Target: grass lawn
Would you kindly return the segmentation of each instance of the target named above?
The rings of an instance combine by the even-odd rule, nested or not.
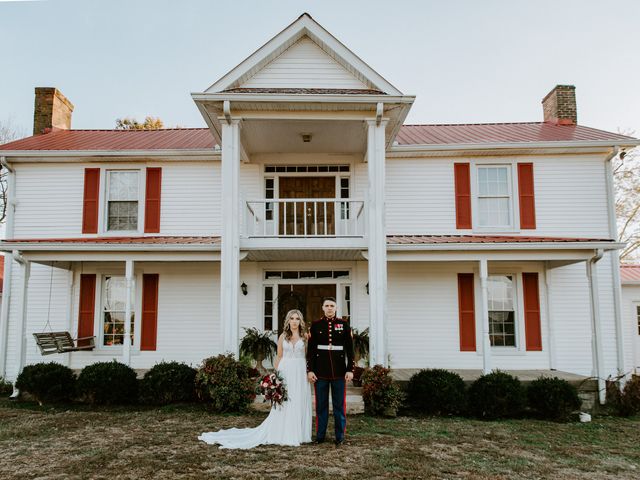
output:
[[[235,426],[256,426],[267,414],[257,412],[246,415],[212,415],[199,406],[110,408],[91,410],[84,406],[61,407],[41,407],[32,403],[11,403],[3,398],[0,402],[0,479],[64,479],[87,478],[105,479],[124,478],[139,479],[212,478],[454,478],[477,479],[524,478],[585,479],[640,479],[640,419],[598,418],[590,424],[560,424],[530,420],[483,422],[458,418],[416,418],[378,419],[357,415],[348,417],[347,443],[338,450],[330,443],[318,446],[306,445],[298,448],[266,446],[246,451],[221,450],[196,440],[200,432]]]

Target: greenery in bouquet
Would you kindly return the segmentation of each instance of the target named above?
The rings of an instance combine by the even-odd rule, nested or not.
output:
[[[276,372],[265,375],[262,379],[258,387],[258,392],[264,395],[264,402],[270,401],[272,409],[275,406],[281,406],[283,402],[288,401],[288,396],[284,380],[280,374],[276,370]]]

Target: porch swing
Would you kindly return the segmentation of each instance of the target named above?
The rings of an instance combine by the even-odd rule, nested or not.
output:
[[[95,347],[95,336],[77,338],[73,339],[69,331],[62,331],[54,332],[51,327],[50,322],[50,314],[52,290],[53,272],[53,264],[51,270],[49,289],[48,309],[46,323],[42,333],[33,333],[36,343],[40,350],[41,355],[46,355],[60,353],[68,353],[76,351],[93,350]],[[86,345],[80,345],[84,341],[88,341]],[[48,326],[49,332],[46,331]]]

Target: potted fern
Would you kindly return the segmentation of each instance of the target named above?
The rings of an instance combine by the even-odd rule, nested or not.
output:
[[[265,359],[272,360],[277,348],[277,344],[271,339],[272,331],[268,331],[261,332],[255,328],[243,328],[246,333],[239,346],[241,355],[245,355],[253,358],[256,362],[256,368],[261,371],[265,370],[262,363]]]
[[[356,328],[352,328],[354,353],[354,370],[353,385],[357,387],[362,386],[361,377],[363,370],[358,364],[361,359],[365,359],[368,364],[369,346],[369,328],[364,329],[361,333]]]

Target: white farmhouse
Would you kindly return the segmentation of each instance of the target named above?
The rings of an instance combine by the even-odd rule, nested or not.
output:
[[[618,151],[639,145],[637,139],[578,125],[574,86],[557,86],[543,99],[544,122],[459,125],[402,125],[416,97],[403,94],[305,13],[205,91],[191,94],[208,128],[143,131],[71,130],[72,105],[56,88],[37,89],[33,136],[0,147],[1,164],[10,171],[7,235],[0,248],[6,253],[5,290],[0,319],[0,374],[14,380],[24,365],[51,359],[77,369],[94,362],[116,359],[143,370],[164,359],[198,364],[203,358],[226,351],[237,352],[243,326],[277,331],[288,308],[301,308],[308,321],[319,317],[322,297],[336,296],[341,316],[348,316],[356,329],[370,328],[371,361],[400,369],[435,367],[462,370],[556,371],[603,378],[632,370],[633,353],[624,339],[612,175],[611,159]],[[93,338],[79,341],[82,350],[43,356],[32,334],[52,331]]]

